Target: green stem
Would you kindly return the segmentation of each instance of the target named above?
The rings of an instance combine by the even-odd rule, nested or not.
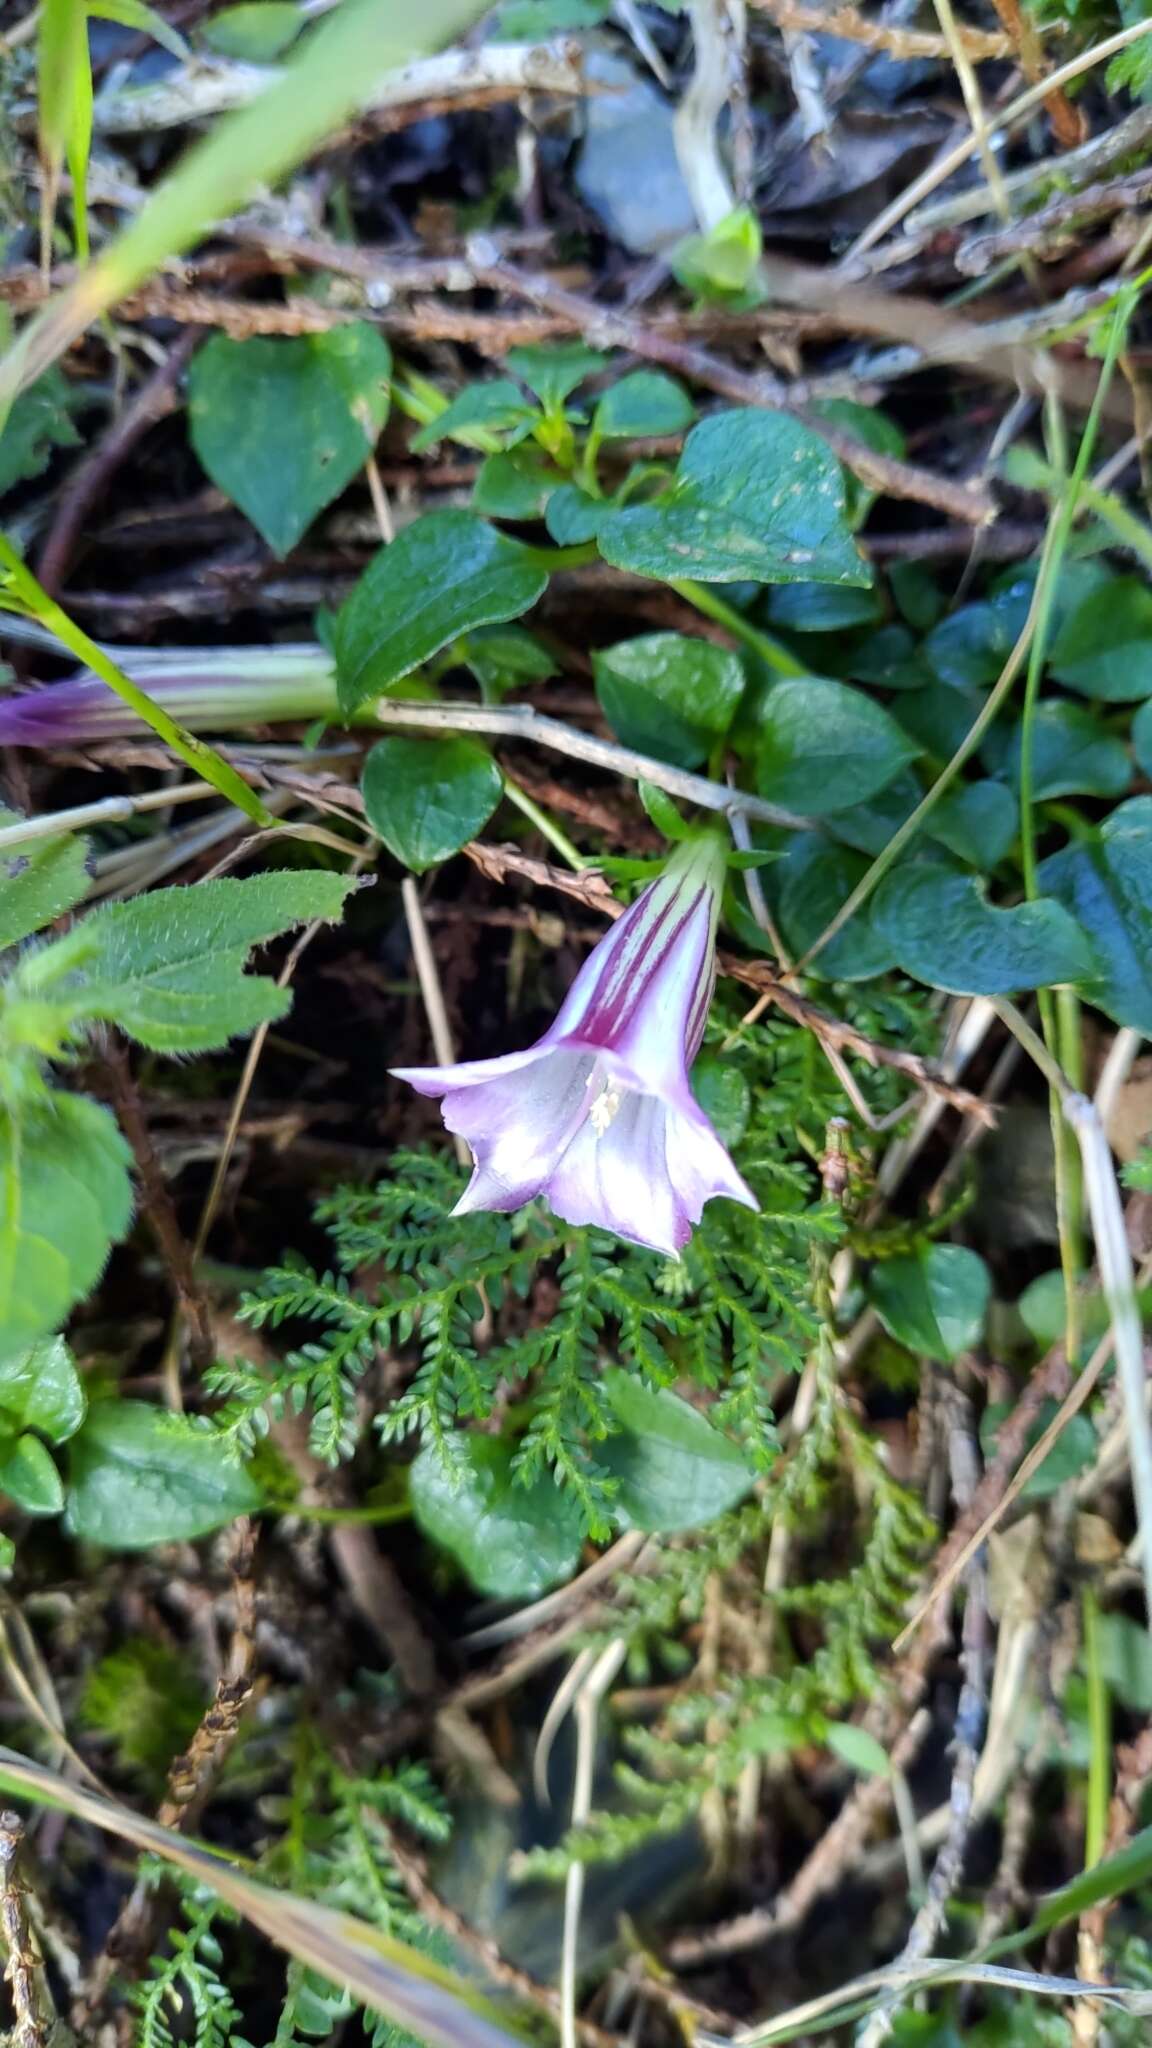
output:
[[[273,815],[235,769],[208,744],[176,722],[124,673],[96,642],[90,639],[49,595],[29,571],[6,538],[0,535],[0,588],[17,601],[8,607],[38,619],[86,666],[96,673],[192,770],[260,827],[275,825]]]
[[[701,613],[722,625],[777,673],[786,676],[800,676],[810,674],[810,669],[781,643],[752,625],[738,610],[720,598],[707,586],[691,579],[670,579],[670,587]]]
[[[578,872],[586,868],[589,864],[562,829],[517,783],[504,776],[504,794],[536,828],[567,864]]]
[[[1082,1594],[1082,1611],[1088,1710],[1089,1756],[1084,1866],[1088,1870],[1102,1860],[1106,1841],[1110,1791],[1111,1720],[1109,1692],[1103,1668],[1098,1606],[1092,1590],[1085,1587]]]

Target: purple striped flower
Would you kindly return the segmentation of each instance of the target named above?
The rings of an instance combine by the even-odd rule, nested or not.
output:
[[[686,1244],[707,1200],[722,1194],[755,1209],[758,1205],[691,1091],[689,1069],[701,1042],[715,977],[715,933],[725,863],[720,839],[708,834],[677,846],[664,871],[608,931],[580,970],[552,1026],[536,1044],[521,1052],[443,1067],[391,1070],[423,1094],[441,1098],[445,1125],[471,1146],[475,1172],[455,1211],[513,1211],[539,1195],[568,1223],[596,1225],[626,1240],[674,1255]]]
[[[244,725],[339,717],[331,658],[314,643],[267,647],[163,650],[110,649],[127,675],[172,716],[193,731],[225,731]],[[23,693],[0,695],[0,744],[50,748],[147,733],[148,727],[96,674],[87,670]]]

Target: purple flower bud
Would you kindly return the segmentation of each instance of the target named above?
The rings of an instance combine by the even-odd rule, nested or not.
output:
[[[173,717],[193,731],[224,731],[243,725],[338,716],[332,661],[320,647],[306,644],[259,648],[111,650],[124,672]],[[0,696],[0,744],[47,748],[146,733],[145,723],[97,676],[88,670],[21,694]]]
[[[715,977],[715,934],[724,869],[723,849],[717,836],[692,837],[677,847],[664,871],[617,921],[586,960],[550,1029],[532,1048],[500,1057],[444,1067],[391,1070],[426,1096],[441,1097],[445,1126],[465,1138],[474,1153],[474,1174],[455,1211],[511,1211],[540,1195],[568,1223],[596,1225],[626,1240],[674,1255],[686,1244],[707,1200],[722,1194],[755,1209],[759,1206],[690,1089],[689,1069],[701,1042]]]

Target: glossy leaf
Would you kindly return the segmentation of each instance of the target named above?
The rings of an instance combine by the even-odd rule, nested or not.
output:
[[[112,1400],[98,1403],[70,1444],[66,1526],[77,1539],[117,1550],[146,1548],[158,1543],[193,1540],[260,1506],[262,1495],[243,1467],[230,1457],[220,1438],[185,1418],[140,1401]]]
[[[0,1498],[6,1496],[26,1512],[34,1515],[59,1513],[64,1504],[64,1491],[58,1471],[50,1454],[37,1436],[26,1433],[16,1438],[0,1436]]]
[[[744,671],[736,655],[709,642],[673,632],[647,634],[592,654],[597,696],[610,726],[623,744],[675,765],[691,768],[702,763],[729,726],[745,689]]]
[[[597,1460],[617,1483],[612,1512],[621,1527],[670,1532],[702,1526],[738,1503],[751,1489],[755,1479],[740,1450],[685,1401],[666,1389],[650,1390],[632,1374],[613,1367],[604,1374],[603,1386],[620,1431],[596,1446]]]
[[[869,1297],[884,1326],[896,1340],[917,1355],[949,1363],[980,1340],[990,1293],[990,1277],[984,1261],[973,1251],[959,1245],[933,1244],[919,1247],[915,1253],[876,1263],[869,1281]]]
[[[0,1358],[0,1434],[12,1428],[30,1429],[56,1443],[64,1442],[81,1426],[86,1410],[86,1397],[69,1348],[61,1337],[50,1337],[23,1352]]]
[[[978,878],[933,859],[898,864],[882,882],[874,900],[873,919],[876,930],[891,947],[899,966],[920,980],[953,993],[990,995],[1078,980],[1091,968],[1091,956],[1083,930],[1052,894],[1007,909],[990,905]]]
[[[499,1599],[530,1600],[571,1577],[579,1562],[583,1527],[576,1503],[548,1472],[524,1487],[514,1474],[515,1445],[508,1439],[470,1435],[457,1445],[458,1459],[450,1471],[431,1445],[420,1452],[410,1471],[410,1494],[414,1515],[423,1532],[453,1556],[477,1590]]]
[[[481,466],[472,494],[472,506],[476,512],[491,517],[522,521],[533,520],[542,516],[551,494],[558,486],[558,473],[542,450],[530,444],[488,455]]]
[[[72,994],[77,1018],[112,1021],[136,1041],[162,1052],[209,1050],[286,1013],[291,994],[266,977],[246,974],[245,966],[252,948],[304,922],[338,920],[354,880],[332,872],[283,871],[240,880],[229,878],[155,892],[136,900],[100,906],[71,934],[35,956],[36,986]]]
[[[335,635],[338,695],[343,712],[352,713],[367,699],[381,693],[468,630],[516,618],[538,601],[548,577],[527,549],[466,511],[449,510],[425,515],[400,532],[394,542],[378,554],[337,616]]]
[[[77,835],[31,840],[6,850],[0,847],[0,951],[46,926],[79,901],[88,890],[87,842]],[[0,807],[0,828],[20,822],[15,814]]]
[[[1055,698],[1038,706],[1032,726],[1032,760],[1033,794],[1037,802],[1074,794],[1116,797],[1125,793],[1131,778],[1131,765],[1123,741],[1107,732],[1099,718],[1089,707]],[[1022,747],[1022,729],[1018,724],[994,763],[995,771],[1018,785]]]
[[[1041,863],[1040,885],[1078,919],[1086,937],[1090,964],[1080,980],[1082,994],[1119,1023],[1152,1034],[1152,798],[1140,796],[1116,808],[1102,825]]]
[[[694,419],[694,406],[688,394],[678,382],[663,373],[650,370],[637,370],[618,381],[599,399],[593,416],[592,433],[599,440],[670,435],[686,429]]]
[[[373,747],[364,764],[362,787],[367,818],[394,857],[417,874],[452,855],[481,830],[500,801],[504,783],[492,755],[478,742],[463,738],[413,738],[392,734]]]
[[[1048,666],[1057,680],[1089,697],[1105,701],[1127,702],[1152,696],[1152,595],[1142,578],[1116,577],[1091,592],[1067,617],[1052,646]]]
[[[483,701],[498,704],[509,690],[551,678],[559,672],[556,660],[537,638],[519,626],[482,628],[464,636],[455,651],[463,665],[469,669],[480,685]]]
[[[773,686],[762,703],[756,782],[762,796],[795,810],[821,816],[858,805],[891,782],[918,750],[889,713],[860,691],[818,676],[786,677]]]
[[[597,537],[603,558],[620,568],[655,578],[728,582],[751,578],[765,583],[814,580],[867,584],[871,573],[853,544],[846,516],[844,482],[839,464],[816,434],[788,416],[744,410],[719,413],[697,425],[687,437],[670,493],[654,502],[610,508],[600,521]]]
[[[382,334],[365,322],[354,322],[323,333],[286,337],[255,337],[240,342],[217,334],[196,353],[189,375],[189,430],[193,448],[210,479],[240,507],[277,555],[286,555],[317,516],[360,472],[388,416],[392,357]]]

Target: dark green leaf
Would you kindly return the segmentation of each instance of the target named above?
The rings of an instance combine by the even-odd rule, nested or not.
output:
[[[370,697],[378,695],[464,633],[482,625],[506,622],[528,610],[543,593],[548,576],[525,548],[466,511],[448,510],[425,515],[400,532],[395,541],[374,559],[338,615],[334,630],[340,708],[349,715]]]
[[[418,874],[452,855],[480,831],[500,801],[503,785],[499,769],[485,747],[465,737],[421,739],[392,735],[375,745],[365,761],[362,784],[367,819],[394,857]]]
[[[433,1446],[426,1447],[415,1459],[410,1472],[410,1495],[415,1518],[425,1534],[452,1554],[478,1591],[499,1599],[530,1600],[572,1576],[580,1559],[582,1519],[575,1501],[548,1472],[524,1487],[513,1472],[515,1446],[507,1439],[469,1435],[457,1444],[453,1468],[449,1471]]]
[[[558,473],[542,450],[532,445],[488,455],[482,464],[472,493],[472,506],[477,513],[493,517],[521,521],[533,520],[542,516],[550,496],[558,484]]]
[[[77,399],[64,374],[54,365],[33,386],[16,398],[0,431],[0,496],[16,484],[39,475],[48,467],[54,448],[80,445],[81,438],[70,416]]]
[[[183,1417],[135,1400],[98,1402],[70,1445],[66,1525],[76,1538],[112,1549],[142,1549],[158,1543],[191,1540],[261,1506],[261,1495],[244,1468],[230,1457],[218,1436]]]
[[[46,926],[81,899],[88,888],[87,841],[77,835],[58,838],[33,840],[0,852],[0,951]],[[0,807],[0,827],[18,822],[16,814]]]
[[[1100,1615],[1097,1624],[1102,1674],[1109,1688],[1129,1711],[1146,1718],[1152,1713],[1152,1641],[1146,1628],[1122,1613]],[[1095,1454],[1097,1447],[1095,1433],[1088,1424],[1093,1439],[1089,1457],[1075,1469],[1082,1470]],[[1074,1421],[1086,1421],[1084,1417],[1075,1417]]]
[[[914,773],[906,768],[867,801],[837,812],[828,819],[825,829],[832,837],[857,850],[875,856],[886,848],[894,833],[918,805],[922,795],[921,787]]]
[[[695,767],[706,759],[714,744],[725,735],[745,688],[744,672],[736,655],[709,642],[667,631],[620,642],[593,655],[597,694],[609,724],[624,744],[681,767]]]
[[[133,1206],[128,1171],[130,1154],[109,1111],[84,1096],[53,1093],[19,1116],[0,1112],[0,1357],[21,1352],[48,1335],[97,1281],[113,1240],[124,1234]]]
[[[694,1408],[667,1389],[650,1390],[631,1374],[613,1367],[604,1374],[603,1387],[622,1432],[597,1445],[597,1460],[618,1484],[612,1508],[620,1527],[671,1532],[700,1526],[737,1504],[750,1491],[755,1479],[739,1448],[716,1430]]]
[[[1097,700],[1124,702],[1152,696],[1152,591],[1137,577],[1116,577],[1091,592],[1067,617],[1052,646],[1049,665],[1055,679]]]
[[[888,784],[918,751],[888,712],[857,690],[819,676],[786,677],[773,686],[763,701],[757,774],[761,795],[789,808],[821,816],[860,804]]]
[[[53,1459],[41,1441],[34,1435],[24,1434],[16,1438],[0,1438],[0,1498],[7,1496],[26,1512],[32,1514],[58,1514],[64,1504],[63,1487]]]
[[[1083,995],[1119,1023],[1152,1034],[1152,798],[1140,796],[1118,807],[1102,824],[1041,864],[1039,885],[1075,915],[1086,935],[1090,963],[1079,977]]]
[[[783,936],[794,958],[802,955],[816,941],[869,867],[866,859],[816,833],[796,833],[774,872],[777,912]],[[874,930],[865,905],[818,955],[812,969],[829,980],[866,980],[887,970],[893,963],[892,949]]]
[[[512,689],[534,681],[544,681],[557,674],[557,662],[540,641],[524,629],[515,626],[480,628],[465,636],[459,644],[458,658],[477,677],[484,702],[498,703]]]
[[[40,986],[79,964],[67,983],[78,1018],[110,1020],[142,1044],[163,1052],[208,1050],[286,1013],[291,995],[268,978],[244,974],[250,949],[304,922],[338,919],[355,880],[332,873],[283,870],[242,880],[224,879],[157,891],[132,901],[101,906],[72,934],[35,956]]]
[[[741,409],[717,414],[696,426],[687,437],[670,493],[653,503],[610,508],[601,520],[597,536],[602,555],[617,567],[657,578],[729,582],[749,578],[768,583],[818,580],[866,585],[871,573],[853,544],[846,517],[844,483],[839,464],[816,434],[788,416]]]
[[[799,633],[838,632],[877,622],[883,615],[878,593],[874,589],[813,582],[796,582],[774,587],[768,593],[765,609],[767,619],[773,627]]]
[[[1039,801],[1075,794],[1115,797],[1125,792],[1131,778],[1131,765],[1124,744],[1105,730],[1096,714],[1086,706],[1054,699],[1037,707],[1032,729],[1033,796]],[[1018,785],[1022,747],[1022,726],[1018,724],[992,763],[996,772]]]
[[[607,360],[603,354],[578,340],[534,346],[513,347],[504,359],[507,366],[539,399],[546,408],[553,409],[561,405],[580,383],[604,368]]]
[[[602,518],[608,508],[606,501],[595,497],[573,482],[557,486],[550,496],[545,511],[545,523],[550,536],[558,546],[583,545],[595,538]]]
[[[412,449],[419,453],[445,439],[459,440],[465,445],[491,448],[493,435],[503,444],[508,435],[518,440],[530,432],[539,411],[527,402],[519,386],[509,379],[498,379],[490,382],[468,385],[412,439]]]
[[[1028,611],[1028,594],[997,602],[987,601],[970,604],[944,618],[926,637],[923,652],[939,681],[960,689],[979,687],[995,682],[1021,630]]]
[[[929,834],[960,859],[984,871],[994,868],[1009,852],[1018,831],[1019,813],[1016,796],[1000,782],[984,781],[974,784],[953,786],[937,803],[927,822]]]
[[[28,1350],[0,1359],[0,1430],[6,1433],[11,1428],[32,1430],[58,1444],[73,1435],[83,1420],[86,1408],[84,1389],[68,1347],[61,1337],[49,1337]]]
[[[1152,776],[1152,700],[1141,705],[1133,717],[1131,727],[1131,741],[1137,764],[1145,776]]]
[[[592,431],[597,439],[640,438],[678,433],[690,425],[694,417],[694,408],[688,393],[674,379],[657,371],[638,370],[622,378],[600,398],[594,413]]]
[[[990,1292],[990,1278],[983,1260],[972,1250],[948,1243],[918,1247],[916,1253],[881,1262],[874,1267],[869,1282],[869,1297],[887,1331],[914,1354],[949,1363],[980,1340]]]
[[[322,333],[289,337],[256,337],[240,342],[219,334],[197,352],[189,374],[189,427],[193,447],[208,476],[244,511],[275,553],[284,555],[295,545],[317,514],[340,494],[363,467],[389,414],[391,359],[387,343],[375,327],[357,321]]]
[[[1091,955],[1082,929],[1051,895],[1007,909],[990,906],[978,878],[932,859],[897,865],[882,882],[874,900],[873,922],[905,971],[933,986],[960,994],[997,994],[1079,980],[1091,969]]]

